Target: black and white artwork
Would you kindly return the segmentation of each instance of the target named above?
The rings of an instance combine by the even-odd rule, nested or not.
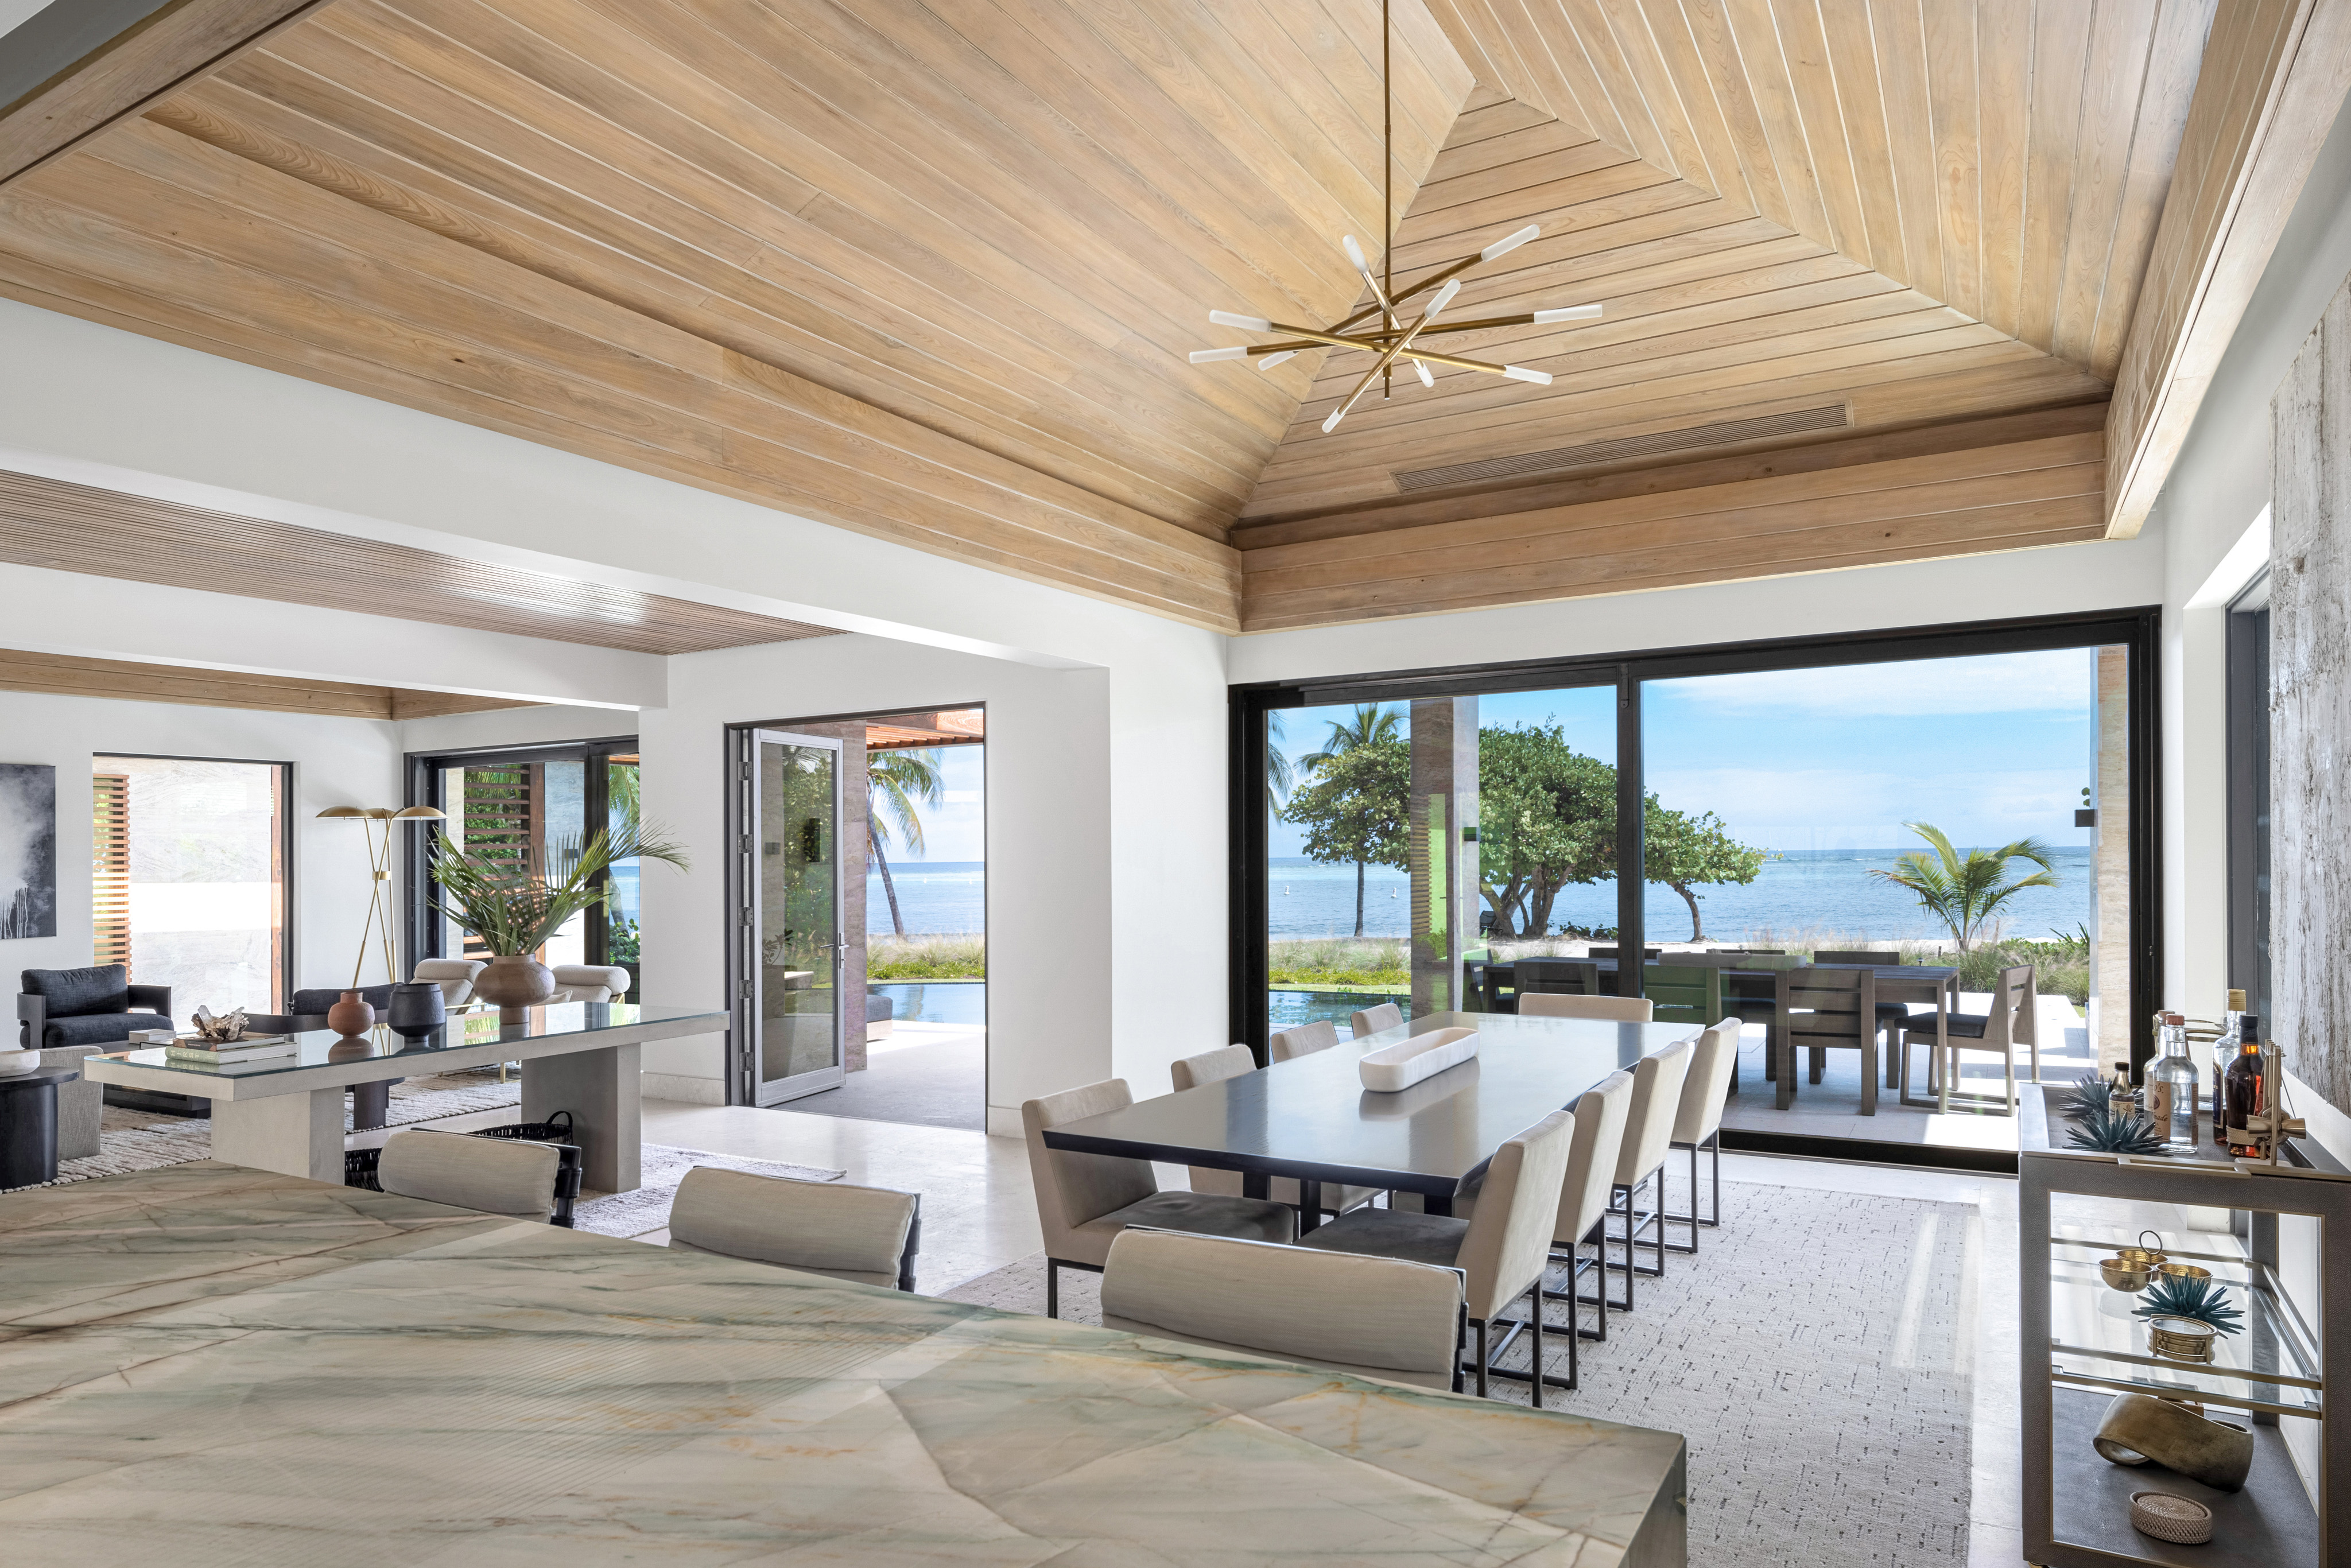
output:
[[[53,766],[0,763],[0,940],[57,936],[56,769]]]

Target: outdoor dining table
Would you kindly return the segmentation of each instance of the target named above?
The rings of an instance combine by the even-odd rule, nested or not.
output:
[[[1873,967],[1877,1001],[1933,1005],[1936,1042],[1929,1060],[1937,1064],[1938,1095],[1936,1099],[1913,1099],[1900,1069],[1898,1047],[1888,1054],[1884,1072],[1886,1086],[1896,1088],[1902,1104],[1948,1111],[1949,1018],[1957,1009],[1959,968],[1947,966],[1888,965]],[[1760,1020],[1766,1029],[1766,1080],[1776,1079],[1776,991],[1778,969],[1743,969],[1722,967],[1725,1002],[1773,1004],[1775,1014]],[[1476,966],[1476,983],[1488,1006],[1494,1006],[1498,987],[1515,988],[1515,963],[1489,961]],[[1613,994],[1619,961],[1613,959],[1590,960],[1599,970],[1603,989]],[[1651,965],[1671,965],[1674,955],[1667,955]]]
[[[1500,1145],[1557,1109],[1566,1107],[1607,1076],[1696,1033],[1698,1027],[1443,1011],[1254,1072],[1138,1103],[1122,1110],[1062,1124],[1042,1134],[1048,1147],[1238,1171],[1247,1196],[1264,1198],[1276,1175],[1301,1181],[1301,1230],[1311,1231],[1320,1221],[1322,1183],[1417,1193],[1429,1214],[1450,1214],[1453,1198],[1474,1188]],[[1357,1064],[1363,1054],[1423,1033],[1457,1026],[1479,1030],[1479,1056],[1397,1092],[1375,1092],[1363,1088]]]

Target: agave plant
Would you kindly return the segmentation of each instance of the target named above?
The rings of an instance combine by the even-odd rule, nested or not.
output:
[[[2075,1120],[2085,1120],[2094,1113],[2107,1111],[2110,1107],[2110,1088],[2095,1073],[2087,1073],[2076,1079],[2062,1108],[2064,1115]]]
[[[2151,1119],[2136,1113],[2116,1115],[2102,1104],[2080,1120],[2080,1124],[2068,1129],[2067,1141],[2074,1147],[2101,1152],[2134,1155],[2160,1153],[2165,1145],[2165,1136]]]
[[[607,902],[611,885],[603,874],[613,863],[632,860],[659,860],[686,870],[689,864],[684,847],[661,836],[660,831],[630,818],[581,841],[559,840],[544,852],[490,854],[456,848],[444,840],[436,846],[432,860],[434,909],[483,940],[495,957],[533,954],[581,911]]]
[[[2241,1312],[2231,1303],[2226,1289],[2217,1281],[2208,1278],[2159,1276],[2145,1293],[2146,1304],[2135,1309],[2135,1315],[2148,1318],[2162,1316],[2187,1318],[2210,1324],[2221,1335],[2241,1332]]]

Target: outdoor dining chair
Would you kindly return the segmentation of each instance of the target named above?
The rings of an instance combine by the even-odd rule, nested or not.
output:
[[[1913,1100],[1909,1093],[1909,1051],[1914,1044],[1925,1044],[1932,1060],[1937,1041],[1932,1016],[1923,1016],[1903,1033],[1900,1046],[1901,1103],[1947,1112],[1955,1105],[2015,1115],[2017,1102],[2014,1049],[2023,1043],[2032,1050],[2034,1075],[2038,1074],[2037,1039],[2028,1038],[2037,1000],[2033,967],[2028,965],[2001,969],[1993,990],[1988,1014],[1950,1014],[1946,1020],[1949,1061],[1930,1061],[1929,1099]],[[1956,1090],[1962,1051],[1998,1052],[2004,1066],[2004,1092],[1999,1096]]]
[[[1654,1002],[1653,1021],[1709,1026],[1723,1015],[1723,979],[1720,967],[1654,964],[1644,967],[1642,991]]]
[[[1875,1116],[1877,1105],[1877,1032],[1875,969],[1867,967],[1828,967],[1813,966],[1777,973],[1772,1050],[1777,1079],[1777,1109],[1788,1110],[1798,1089],[1794,1081],[1799,1051],[1810,1051],[1810,1082],[1823,1082],[1826,1050],[1834,1048],[1855,1049],[1862,1053],[1861,1115]]]

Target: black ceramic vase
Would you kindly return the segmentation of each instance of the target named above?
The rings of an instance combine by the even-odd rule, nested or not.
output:
[[[392,986],[389,999],[386,1021],[392,1031],[410,1039],[422,1038],[442,1026],[446,1018],[443,989],[437,982],[413,981]]]

